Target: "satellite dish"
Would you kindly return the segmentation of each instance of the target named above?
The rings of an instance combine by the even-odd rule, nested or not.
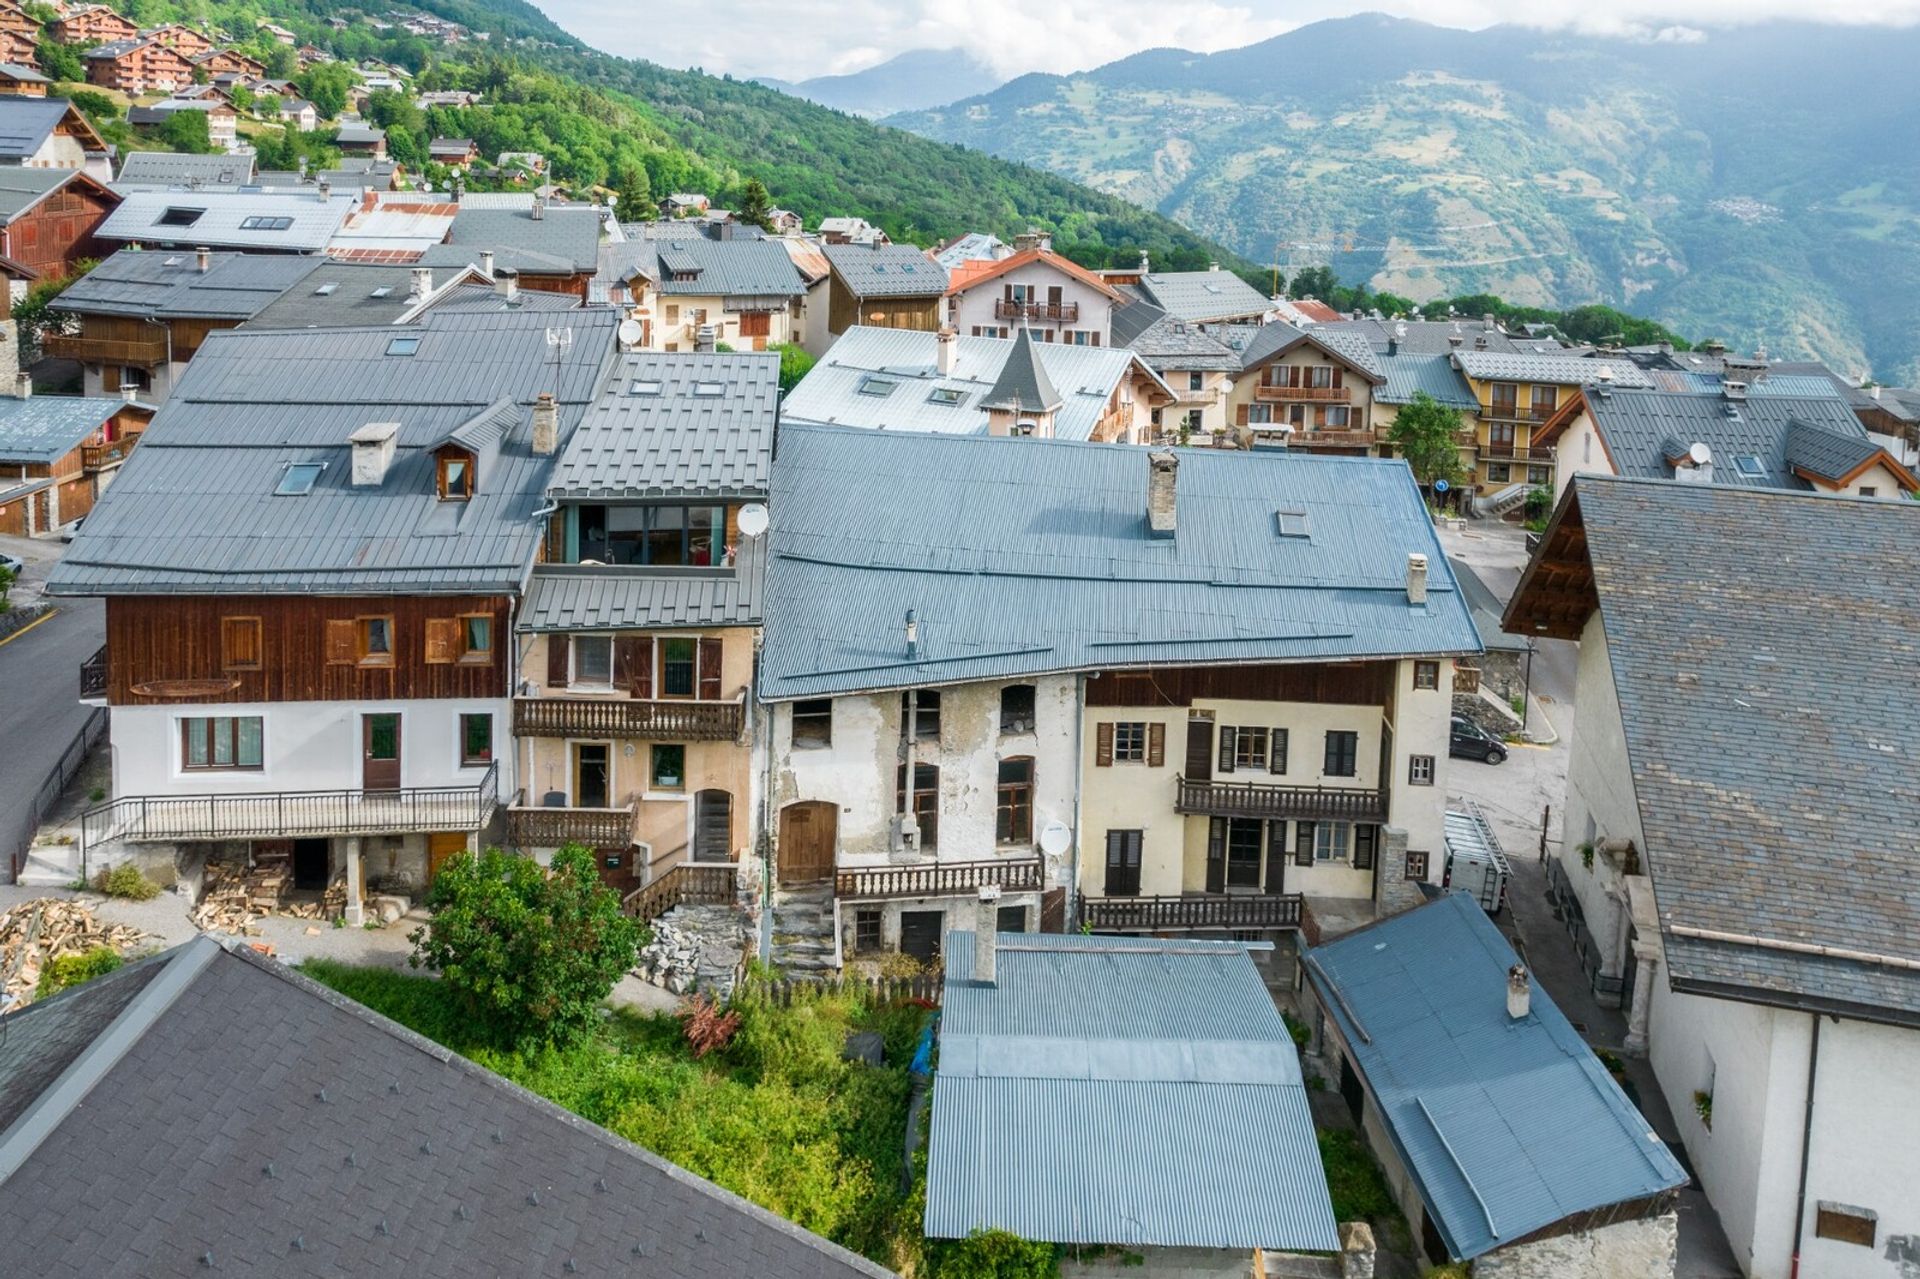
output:
[[[1058,820],[1047,822],[1039,834],[1039,843],[1042,850],[1049,855],[1057,857],[1062,855],[1071,847],[1072,837],[1070,828]]]
[[[770,524],[767,508],[761,503],[751,503],[741,508],[738,517],[738,526],[741,533],[748,538],[757,538],[766,532]]]
[[[1697,467],[1703,467],[1711,464],[1711,450],[1704,442],[1696,442],[1689,447],[1688,454],[1690,461]]]
[[[618,325],[617,332],[618,341],[624,346],[637,346],[641,341],[645,332],[642,325],[636,320],[630,318],[624,320]]]

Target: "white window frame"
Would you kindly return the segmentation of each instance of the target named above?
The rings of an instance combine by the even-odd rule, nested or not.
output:
[[[1314,827],[1314,859],[1316,864],[1342,862],[1350,862],[1352,857],[1351,822],[1317,821]]]

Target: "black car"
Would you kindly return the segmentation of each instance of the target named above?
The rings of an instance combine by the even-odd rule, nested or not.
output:
[[[1468,719],[1456,715],[1451,721],[1450,744],[1450,756],[1458,758],[1477,759],[1491,765],[1501,764],[1507,758],[1508,750],[1504,743]]]

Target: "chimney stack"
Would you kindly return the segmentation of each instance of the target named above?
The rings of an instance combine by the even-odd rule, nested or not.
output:
[[[904,628],[907,660],[912,661],[917,660],[918,650],[918,631],[917,610],[909,609],[905,615]]]
[[[1511,1020],[1524,1020],[1530,1014],[1530,979],[1526,968],[1522,965],[1517,964],[1508,970],[1507,979],[1507,1011]]]
[[[1140,255],[1139,264],[1139,272],[1143,277],[1151,272],[1149,253],[1143,250]]]
[[[557,408],[552,393],[541,393],[538,397],[532,414],[532,452],[539,456],[552,456],[557,450]]]
[[[546,212],[546,200],[544,196],[536,195],[532,205],[531,214],[532,220],[543,220]]]
[[[975,932],[973,959],[973,980],[977,983],[993,987],[997,982],[997,951],[998,907],[1001,891],[997,885],[984,885],[978,891],[977,922]]]
[[[351,447],[351,484],[355,486],[377,486],[381,484],[393,458],[399,424],[395,422],[377,422],[364,425],[348,436]]]
[[[330,180],[323,176],[319,180],[317,186],[318,198],[323,202],[330,200],[332,189]]]
[[[1406,588],[1409,605],[1423,606],[1427,599],[1428,573],[1428,557],[1422,553],[1410,553],[1407,560],[1406,581]]]
[[[30,373],[23,371],[15,374],[13,393],[16,399],[27,400],[31,398],[33,393],[32,377]]]
[[[196,250],[196,264],[198,272],[204,274],[210,270],[212,256],[211,249],[207,247],[201,247]]]
[[[714,353],[717,348],[717,339],[715,327],[709,324],[702,324],[697,328],[694,343],[694,351],[702,353]]]
[[[410,272],[411,280],[410,299],[416,301],[425,299],[432,292],[433,286],[432,269],[424,267],[413,267]]]
[[[1157,537],[1171,537],[1175,535],[1177,511],[1176,488],[1178,457],[1172,450],[1163,450],[1149,454],[1147,513],[1150,534]]]
[[[936,366],[938,374],[943,378],[952,376],[954,368],[957,345],[957,332],[952,326],[943,326],[936,335]]]
[[[480,267],[484,275],[491,280],[494,276],[495,255],[493,250],[485,249],[480,252]]]
[[[129,382],[122,385],[122,397],[124,402],[128,404],[134,404],[138,402],[138,387],[134,384]]]
[[[510,269],[502,269],[493,275],[496,291],[509,306],[518,304],[517,291],[517,271]]]

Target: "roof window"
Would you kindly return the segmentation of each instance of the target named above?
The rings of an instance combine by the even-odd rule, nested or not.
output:
[[[1310,523],[1308,511],[1296,509],[1281,509],[1276,511],[1276,522],[1278,535],[1287,538],[1310,538]]]
[[[324,469],[324,463],[289,463],[286,468],[275,490],[275,495],[290,496],[305,496],[311,491]]]
[[[951,406],[961,405],[965,400],[967,394],[963,389],[954,387],[937,386],[929,394],[928,399],[929,403]]]
[[[169,207],[156,219],[155,226],[188,227],[194,225],[205,213],[205,209],[181,207]]]
[[[856,388],[859,394],[882,398],[891,395],[898,385],[896,380],[874,375],[865,375]]]
[[[659,395],[663,389],[661,381],[646,379],[635,379],[629,383],[628,394],[633,395]]]
[[[383,285],[375,288],[370,292],[369,297],[375,299],[384,298],[390,296],[393,291],[392,287]]]
[[[257,215],[244,218],[239,225],[241,230],[287,230],[293,225],[293,218],[286,216],[264,216]]]
[[[1764,477],[1766,472],[1760,457],[1753,455],[1738,455],[1735,459],[1737,469],[1742,475],[1750,477]]]
[[[692,392],[693,396],[708,398],[724,396],[726,388],[724,383],[712,381],[701,381],[693,383]]]
[[[390,356],[412,356],[417,352],[422,338],[417,335],[406,335],[392,338],[386,349],[386,354]]]
[[[320,285],[314,291],[315,296],[330,296],[338,290],[338,283],[331,281]]]

